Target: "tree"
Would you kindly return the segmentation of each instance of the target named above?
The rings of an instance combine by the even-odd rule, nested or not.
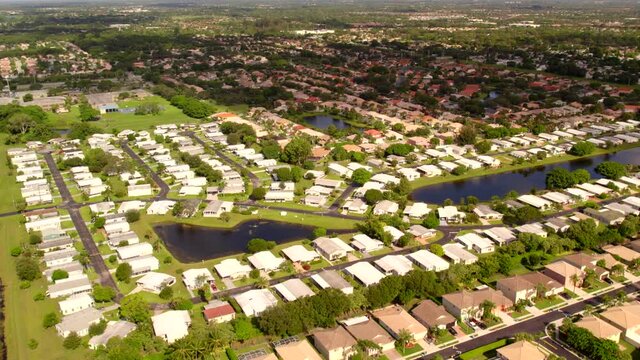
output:
[[[475,126],[471,125],[467,125],[463,126],[457,138],[457,142],[461,145],[473,145],[476,143],[477,133]]]
[[[130,281],[132,274],[132,268],[130,264],[128,263],[120,263],[116,269],[115,275],[118,281],[124,282],[127,283]]]
[[[462,175],[468,171],[468,169],[466,166],[462,165],[459,165],[451,171],[451,174],[458,176]]]
[[[54,326],[60,322],[60,318],[56,312],[50,312],[45,315],[42,323],[44,328],[49,328]]]
[[[526,223],[532,222],[541,218],[542,218],[542,213],[537,209],[531,206],[525,206],[515,210],[511,213],[504,216],[503,220],[505,224],[513,224],[522,225]]]
[[[107,302],[111,301],[115,298],[116,294],[116,291],[112,287],[99,285],[100,284],[96,284],[93,288],[93,296],[96,302]]]
[[[595,170],[598,173],[606,177],[607,178],[616,180],[623,176],[627,176],[627,170],[626,166],[617,162],[609,161],[604,161],[597,166]]]
[[[410,194],[412,190],[412,188],[411,184],[407,178],[403,176],[402,176],[399,183],[393,188],[394,192],[401,196],[406,196]]]
[[[266,195],[266,189],[261,187],[256,187],[258,188],[254,188],[251,194],[250,198],[255,201],[264,200],[264,199]]]
[[[414,146],[409,144],[405,144],[398,143],[388,146],[385,150],[385,155],[387,156],[391,155],[402,156],[406,156],[410,153],[414,151]]]
[[[37,261],[30,258],[23,257],[16,261],[16,273],[20,280],[32,281],[40,277],[41,275],[40,269]]]
[[[318,227],[313,230],[312,236],[314,239],[325,236],[327,235],[327,231],[326,229],[321,227]]]
[[[248,241],[247,246],[247,250],[251,253],[256,253],[262,251],[270,250],[274,248],[276,246],[276,242],[272,241],[268,241],[264,239],[259,238],[255,238]]]
[[[94,125],[84,122],[77,123],[77,122],[71,125],[69,133],[67,135],[68,138],[73,139],[85,140],[87,138],[96,133],[100,133],[101,129]]]
[[[148,304],[144,298],[139,294],[134,294],[126,297],[121,301],[120,310],[120,315],[124,318],[137,324],[147,323],[150,319],[149,308]]]
[[[490,151],[492,146],[492,144],[488,141],[484,140],[475,144],[475,148],[478,153],[480,154],[484,154]]]
[[[23,96],[23,102],[29,102],[33,101],[34,98],[32,94],[30,93],[28,93]]]
[[[63,343],[63,347],[66,349],[72,350],[77,348],[81,345],[82,341],[82,340],[78,335],[76,332],[72,332],[64,339]]]
[[[130,209],[132,210],[128,210],[125,214],[125,217],[128,223],[133,223],[139,220],[140,218],[140,212],[137,210]]]
[[[41,243],[42,241],[42,237],[40,234],[36,233],[30,233],[29,238],[29,242],[31,245],[35,245]]]
[[[168,286],[164,286],[160,292],[159,293],[159,297],[164,300],[168,300],[172,298],[173,296],[173,290],[172,288]]]
[[[94,336],[103,334],[105,330],[107,325],[106,321],[103,320],[99,322],[94,324],[91,324],[89,328],[89,336],[93,337]]]
[[[84,102],[79,104],[79,117],[82,122],[93,121],[95,121],[99,119],[100,112],[97,110],[91,107],[88,103]]]
[[[485,300],[480,304],[480,308],[482,312],[482,319],[485,320],[489,318],[493,315],[493,311],[496,307],[495,303],[494,303],[489,300]]]
[[[401,348],[402,354],[404,355],[406,351],[406,347],[413,341],[413,337],[411,333],[406,329],[401,329],[398,333],[396,342],[396,346],[400,348]]]
[[[444,256],[444,250],[442,246],[442,245],[435,243],[430,245],[430,252],[440,257]]]
[[[251,339],[260,335],[260,331],[254,327],[250,319],[244,316],[238,316],[232,323],[235,335],[237,340],[244,341]]]
[[[422,225],[427,228],[432,229],[439,227],[440,221],[435,211],[431,211],[426,217],[423,221]]]
[[[365,192],[364,196],[365,202],[369,205],[373,205],[384,199],[383,193],[379,190],[375,189],[369,189]]]
[[[547,189],[565,189],[575,185],[575,181],[574,177],[569,170],[561,167],[557,167],[548,172],[545,180]]]
[[[570,154],[577,156],[585,156],[591,154],[594,150],[595,152],[595,145],[592,143],[584,141],[580,142],[579,142],[572,146],[572,147],[569,151]]]
[[[308,140],[302,137],[295,137],[286,145],[282,154],[282,160],[290,164],[303,165],[303,164],[311,154],[312,145]]]
[[[372,176],[372,173],[367,170],[363,168],[359,168],[352,173],[352,175],[351,179],[354,184],[358,186],[361,186],[368,182]]]
[[[67,271],[61,269],[57,269],[55,270],[54,270],[51,276],[51,278],[54,282],[58,280],[65,279],[69,277],[69,275]]]

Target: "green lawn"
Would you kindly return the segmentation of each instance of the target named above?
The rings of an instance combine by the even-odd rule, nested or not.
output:
[[[594,281],[593,282],[589,287],[584,290],[588,292],[588,293],[592,293],[597,292],[610,286],[609,284],[603,281],[596,281],[598,280]]]
[[[464,322],[459,320],[457,322],[458,325],[465,334],[468,335],[474,333],[474,330],[468,325]]]
[[[47,329],[42,328],[42,320],[45,314],[54,311],[59,311],[57,301],[52,299],[36,302],[32,299],[36,293],[45,292],[47,287],[46,280],[42,278],[32,282],[30,289],[19,290],[19,280],[15,273],[14,267],[15,259],[10,256],[8,251],[1,251],[0,256],[0,276],[3,280],[5,300],[5,338],[8,354],[8,359],[40,359],[63,360],[79,360],[89,358],[91,352],[85,349],[67,350],[62,347],[62,341],[53,328]],[[0,234],[4,242],[3,246],[7,249],[26,241],[27,234],[23,226],[18,226],[21,216],[0,218]],[[32,350],[27,347],[29,339],[35,339],[38,343],[38,347]]]
[[[14,170],[10,169],[7,165],[6,158],[6,152],[9,148],[18,146],[5,145],[6,134],[0,134],[0,153],[4,156],[0,163],[0,186],[3,190],[3,195],[0,199],[0,212],[5,212],[16,211],[15,202],[22,199],[20,191],[21,185],[17,183],[15,178],[16,174]]]
[[[442,335],[437,337],[435,340],[435,344],[438,345],[450,342],[451,341],[455,340],[455,338],[452,334],[447,331],[444,331]]]
[[[420,345],[416,343],[413,343],[409,345],[411,347],[405,347],[404,350],[401,346],[396,346],[396,350],[403,356],[407,356],[421,352],[423,349]]]
[[[561,298],[557,296],[555,296],[548,298],[544,298],[540,300],[539,300],[535,303],[535,307],[541,310],[546,309],[550,307],[558,305],[564,302],[565,301]]]
[[[518,319],[531,314],[525,309],[521,310],[523,311],[517,312],[519,311],[514,311],[509,314],[512,318],[517,319]]]
[[[460,357],[461,360],[482,360],[494,358],[497,354],[496,350],[501,347],[507,345],[507,339],[503,339],[477,348],[468,352],[461,354]]]

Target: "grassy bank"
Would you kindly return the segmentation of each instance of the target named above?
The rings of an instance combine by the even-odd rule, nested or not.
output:
[[[587,156],[581,157],[566,154],[564,155],[548,157],[542,160],[534,162],[526,162],[517,165],[511,164],[504,164],[497,168],[484,168],[475,170],[471,170],[459,176],[454,175],[450,175],[431,177],[422,177],[410,183],[414,189],[432,185],[478,177],[498,174],[511,171],[527,169],[547,165],[566,162],[579,159],[592,157],[626,150],[639,147],[640,143],[633,144],[625,144],[614,148],[606,149],[597,148],[593,153]]]

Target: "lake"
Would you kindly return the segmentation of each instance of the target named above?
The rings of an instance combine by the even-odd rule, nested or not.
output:
[[[291,224],[282,222],[259,220],[251,220],[242,223],[231,229],[214,228],[173,223],[156,225],[154,229],[173,256],[181,262],[196,262],[246,252],[247,243],[254,238],[260,238],[280,244],[311,237],[314,227]],[[335,231],[331,230],[330,233],[340,233],[351,232],[354,230],[347,230]]]
[[[350,125],[344,121],[340,119],[333,118],[332,116],[326,115],[315,115],[313,116],[308,116],[303,118],[304,122],[311,126],[315,127],[319,129],[327,129],[330,125],[334,125],[338,129],[344,129],[350,127]]]
[[[530,192],[532,188],[541,189],[546,188],[546,173],[555,168],[560,167],[565,168],[571,171],[578,169],[587,169],[595,179],[601,176],[595,173],[594,168],[603,161],[615,161],[626,164],[640,165],[640,148],[634,148],[628,150],[586,158],[577,159],[565,162],[535,167],[509,172],[431,185],[414,190],[411,195],[414,201],[440,204],[450,198],[455,204],[461,199],[471,195],[476,197],[481,201],[488,201],[494,196],[502,197],[512,190],[522,194]]]

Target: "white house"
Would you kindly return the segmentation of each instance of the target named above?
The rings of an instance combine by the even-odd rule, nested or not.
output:
[[[115,248],[119,259],[124,260],[131,259],[137,257],[145,256],[153,254],[153,247],[150,243],[146,243],[142,242],[144,243],[139,243]]]
[[[428,215],[431,211],[431,210],[426,203],[422,202],[417,202],[410,205],[406,206],[403,212],[403,214],[407,215],[412,218],[421,218],[424,216]]]
[[[149,272],[144,275],[138,279],[136,281],[137,286],[144,290],[157,294],[164,288],[174,285],[176,281],[176,278],[170,275],[162,273],[154,272]]]
[[[57,331],[59,335],[66,338],[72,333],[75,333],[79,336],[84,336],[88,335],[89,327],[92,325],[100,322],[102,318],[102,312],[92,307],[90,307],[63,317],[62,321],[55,325]]]
[[[526,194],[518,197],[517,200],[527,205],[529,205],[538,209],[543,210],[551,209],[552,203],[540,197],[534,195]]]
[[[382,249],[384,246],[383,242],[379,240],[371,239],[368,235],[364,234],[355,234],[352,238],[351,246],[357,250],[364,253],[370,253]]]
[[[58,304],[63,315],[67,315],[95,306],[94,299],[87,293],[82,293],[73,295],[64,300],[60,301]]]
[[[127,190],[128,196],[134,197],[137,196],[148,196],[152,195],[152,188],[150,184],[141,184],[137,185],[128,185]]]
[[[403,255],[387,255],[373,262],[379,270],[380,269],[385,275],[394,275],[403,276],[410,272],[413,268],[412,262]]]
[[[313,245],[316,250],[329,261],[332,261],[346,257],[349,252],[353,251],[353,248],[352,248],[340,239],[338,238],[319,237],[313,241]]]
[[[196,268],[185,270],[182,274],[182,278],[183,282],[188,289],[193,290],[199,289],[199,288],[208,283],[211,284],[215,283],[215,279],[211,273],[207,268]]]
[[[445,206],[437,209],[439,219],[449,222],[458,222],[462,220],[466,216],[464,212],[459,211],[456,206]]]
[[[191,319],[188,311],[184,310],[171,310],[155,316],[151,318],[155,335],[161,338],[170,344],[188,335],[188,330],[191,323]]]
[[[445,260],[427,250],[422,249],[409,254],[407,257],[414,263],[421,268],[430,271],[434,271],[436,272],[443,271],[449,268],[449,263]]]
[[[261,251],[247,257],[247,259],[251,264],[254,268],[268,272],[274,271],[278,270],[283,263],[284,263],[284,259],[280,257],[276,257],[272,252],[268,251]]]
[[[467,249],[476,251],[481,254],[488,253],[495,251],[494,243],[490,240],[475,233],[465,233],[467,234],[457,236],[456,239],[459,243],[463,244]]]
[[[259,316],[263,312],[269,308],[275,306],[278,302],[274,295],[267,289],[254,289],[233,296],[233,297],[241,308],[244,314],[248,316]]]
[[[356,279],[366,286],[369,286],[373,284],[377,284],[385,275],[369,263],[365,261],[361,261],[354,264],[345,268],[345,270],[348,274]]]
[[[315,251],[309,250],[302,245],[293,245],[282,250],[283,254],[290,260],[295,263],[296,262],[310,262],[319,258],[319,254]]]

